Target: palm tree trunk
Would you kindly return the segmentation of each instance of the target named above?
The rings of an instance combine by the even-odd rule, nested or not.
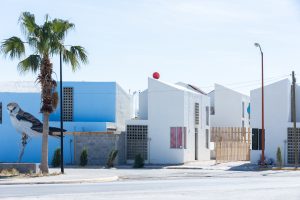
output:
[[[42,159],[40,169],[43,174],[49,172],[48,165],[48,141],[49,123],[49,113],[45,112],[43,114],[43,127],[42,144]]]
[[[52,78],[52,64],[47,54],[43,58],[40,71],[40,75],[39,75],[38,79],[41,85],[42,92],[41,96],[42,100],[42,104],[41,111],[43,114],[43,126],[42,147],[42,160],[40,168],[42,172],[43,173],[47,173],[49,172],[48,165],[48,145],[49,123],[49,114],[53,112],[52,101],[52,92],[55,85],[55,81]]]

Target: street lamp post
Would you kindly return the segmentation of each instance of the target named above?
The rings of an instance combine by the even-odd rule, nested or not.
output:
[[[261,53],[261,67],[262,83],[262,113],[261,112],[262,116],[262,123],[261,140],[262,153],[261,160],[261,164],[264,165],[265,156],[264,152],[265,154],[265,138],[264,121],[264,72],[263,57],[263,53],[261,47],[259,43],[255,43],[254,45],[259,48],[259,49]]]
[[[61,145],[60,143],[61,147],[61,161],[60,159],[61,167],[61,172],[63,175],[64,171],[64,155],[63,146],[64,148],[63,141],[63,98],[62,89],[63,91],[62,86],[62,52],[60,49],[60,125],[61,133],[60,131],[61,137],[61,141],[60,139]]]

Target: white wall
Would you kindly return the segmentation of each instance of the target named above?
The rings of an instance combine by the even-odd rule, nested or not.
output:
[[[143,92],[139,93],[139,119],[146,120],[148,119],[148,90],[144,90]]]
[[[205,113],[205,107],[209,105],[209,97],[192,91],[182,87],[181,86],[171,85],[149,78],[148,83],[148,117],[150,144],[150,163],[163,164],[169,163],[174,164],[182,163],[195,160],[195,103],[198,102],[200,107],[200,121],[198,137],[198,160],[210,160],[210,150],[206,148],[205,129],[209,130],[209,126],[206,126]],[[170,127],[187,127],[187,149],[176,149],[170,148]]]
[[[291,103],[290,94],[290,88],[291,82],[287,79],[283,80],[267,86],[264,89],[265,107],[264,112],[265,110],[265,156],[268,158],[272,158],[276,161],[276,155],[277,147],[280,147],[283,155],[285,146],[284,142],[287,138],[288,121],[290,118],[290,101]],[[261,128],[261,88],[254,90],[252,90],[250,95],[251,101],[251,128]],[[261,150],[251,150],[251,162],[256,163],[260,158]]]
[[[215,90],[207,95],[212,98],[211,99],[211,106],[214,106],[215,111],[215,115],[211,115],[211,127],[242,127],[242,122],[244,119],[244,123],[245,127],[249,127],[249,119],[247,111],[247,107],[248,107],[250,100],[251,99],[247,96],[225,87],[217,84],[215,84]],[[242,114],[242,104],[243,100],[245,103],[244,110],[245,116],[243,119]]]
[[[196,94],[188,92],[185,92],[184,99],[185,100],[184,105],[184,114],[185,112],[184,124],[187,128],[187,149],[184,149],[184,162],[195,161],[195,128],[198,128],[198,160],[210,160],[210,149],[206,147],[206,128],[209,132],[211,127],[206,125],[206,107],[209,107],[210,103],[209,97],[204,95]],[[195,125],[195,103],[199,103],[199,107],[200,123],[199,125]],[[209,135],[208,141],[210,141],[210,133]]]
[[[210,106],[214,107],[215,105],[215,91],[214,90],[209,93],[208,92],[208,96],[210,97]]]
[[[206,136],[205,129],[209,130],[209,126],[206,125],[206,107],[209,107],[210,103],[209,97],[176,84],[171,84],[150,78],[148,80],[148,89],[140,93],[139,100],[140,115],[139,120],[131,120],[126,123],[133,125],[147,124],[148,126],[149,147],[148,147],[149,163],[156,164],[178,164],[195,160],[195,102],[199,103],[200,124],[198,126],[198,160],[210,160],[210,152],[209,147],[206,149]],[[170,148],[170,144],[171,140],[170,135],[170,127],[187,127],[187,149],[182,148],[178,149]],[[208,136],[208,142],[210,139],[210,133]]]
[[[125,121],[131,119],[132,113],[132,105],[131,96],[124,91],[117,83],[116,85],[116,120],[117,130],[120,131],[125,131]]]
[[[149,126],[150,148],[150,162],[158,164],[161,163],[184,163],[183,154],[183,149],[170,149],[170,127],[177,127],[184,126],[184,92],[153,79],[149,78],[148,81],[148,122]]]

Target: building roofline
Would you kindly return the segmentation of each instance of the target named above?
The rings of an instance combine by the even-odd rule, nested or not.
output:
[[[199,94],[201,93],[198,92],[194,92],[196,91],[187,88],[180,85],[167,82],[157,79],[156,79],[149,77],[148,76],[148,80],[156,81],[166,85],[180,91],[184,92],[188,92],[196,94],[200,95]]]
[[[243,96],[249,97],[249,95],[247,95],[238,91],[235,90],[223,85],[216,83],[214,85],[215,90],[214,88],[213,92],[214,90],[215,92],[216,87],[222,87],[226,89],[226,90],[230,90],[230,91]]]
[[[282,82],[286,81],[289,82],[290,86],[292,83],[289,78],[285,78],[280,80],[279,80],[275,82],[265,85],[264,86],[264,87],[268,87],[279,83]],[[256,91],[257,90],[261,90],[261,87],[257,87],[259,88],[252,89],[250,92]]]

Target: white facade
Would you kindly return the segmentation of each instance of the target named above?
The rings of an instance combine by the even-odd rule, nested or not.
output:
[[[148,153],[149,163],[156,164],[178,164],[196,160],[209,160],[210,158],[209,142],[210,138],[209,129],[209,97],[205,95],[186,88],[179,85],[166,83],[156,79],[148,78],[148,89],[141,93],[140,94],[139,114],[141,120],[132,120],[127,123],[131,125],[135,124],[139,125],[140,123],[148,125]],[[175,127],[182,127],[182,130],[186,130],[186,141],[182,136],[182,146],[176,148],[172,147],[171,140],[171,127],[173,131]],[[195,106],[197,102],[199,106],[199,124],[195,124]],[[196,127],[198,131],[197,137],[195,131]],[[196,136],[197,138],[198,142],[196,143]]]
[[[250,126],[248,107],[250,103],[250,97],[220,85],[215,84],[215,89],[207,95],[210,97],[211,115],[211,127],[246,127],[246,128]]]
[[[287,129],[293,127],[293,123],[291,121],[291,82],[287,79],[282,80],[267,86],[266,85],[264,89],[265,109],[264,107],[265,115],[265,155],[267,159],[271,158],[276,160],[276,156],[277,148],[280,147],[282,154],[284,163],[287,164],[287,134]],[[250,95],[251,99],[251,127],[261,129],[261,92],[261,88],[252,90]],[[297,126],[299,129],[300,123],[300,86],[297,86],[296,91]],[[261,150],[251,150],[251,162],[256,163],[260,158],[261,154]]]
[[[116,114],[115,118],[116,130],[120,131],[124,131],[126,129],[125,126],[126,121],[132,116],[132,101],[131,96],[126,93],[123,88],[120,87],[120,85],[116,84]]]
[[[149,119],[148,118],[148,90],[144,90],[144,91],[139,93],[139,118],[145,120]]]

